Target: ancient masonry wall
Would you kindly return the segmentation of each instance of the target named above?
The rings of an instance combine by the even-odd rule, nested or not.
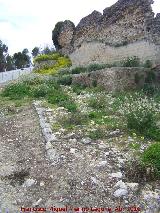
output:
[[[81,46],[81,47],[76,50],[72,53],[70,55],[71,60],[73,66],[81,66],[96,63],[105,63],[110,64],[112,63],[121,61],[128,57],[136,56],[140,58],[142,60],[140,61],[152,60],[153,64],[157,64],[160,63],[160,45],[156,45],[147,41],[139,41],[120,47],[113,47],[103,44],[105,43],[93,42],[88,42],[90,43],[84,42]]]
[[[138,88],[143,88],[147,77],[150,72],[151,72],[150,69],[144,68],[136,68],[115,67],[111,67],[113,68],[109,68],[88,73],[77,74],[73,75],[72,79],[72,83],[75,84],[80,84],[88,86],[92,86],[96,83],[99,87],[100,86],[104,87],[107,92],[115,92],[131,90]],[[160,82],[160,72],[158,71],[152,71],[155,75],[155,83],[159,84]]]
[[[131,56],[138,56],[142,60],[152,59],[156,64],[160,59],[160,14],[157,14],[155,18],[151,5],[153,2],[153,0],[120,0],[112,6],[108,8],[104,9],[103,14],[97,11],[93,11],[90,15],[84,17],[76,27],[74,27],[67,21],[65,21],[58,39],[60,44],[61,48],[59,49],[62,53],[69,54],[74,65],[83,65],[94,62],[101,63],[108,63],[123,59],[123,58]]]

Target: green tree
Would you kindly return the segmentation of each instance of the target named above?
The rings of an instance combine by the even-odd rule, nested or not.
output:
[[[41,53],[44,54],[48,55],[54,53],[55,51],[55,49],[51,47],[47,46],[45,47],[43,48],[45,49],[42,49]]]
[[[12,56],[8,55],[7,54],[6,61],[6,70],[9,71],[15,69],[14,61]]]
[[[28,49],[24,49],[22,52],[22,57],[24,61],[24,67],[29,67],[31,62],[30,56],[28,55],[29,53]]]
[[[19,53],[15,53],[13,56],[14,61],[16,68],[20,69],[21,68],[23,67],[24,63],[25,63],[23,59],[22,54],[21,52],[17,52]]]
[[[43,51],[43,54],[51,54],[51,51],[49,47],[47,46],[46,46]]]
[[[0,39],[0,72],[3,72],[5,70],[6,66],[6,56],[8,52],[8,48],[5,44],[4,45]]]
[[[20,69],[19,68],[29,67],[30,65],[31,59],[30,61],[30,56],[27,54],[29,53],[28,49],[25,49],[21,52],[15,53],[13,56],[14,61],[16,68]]]
[[[26,48],[24,49],[23,49],[22,53],[23,55],[27,55],[29,52],[27,48]]]
[[[40,54],[40,50],[39,47],[34,47],[32,51],[32,56],[35,57]]]

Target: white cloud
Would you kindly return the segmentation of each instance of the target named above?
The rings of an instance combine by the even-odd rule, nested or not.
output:
[[[83,0],[79,1],[71,0],[57,0],[59,1],[47,0],[43,1],[37,0],[0,0],[0,15],[1,13],[0,22],[0,38],[8,45],[10,53],[12,53],[23,50],[23,48],[28,48],[31,50],[34,46],[38,46],[41,44],[52,44],[51,35],[53,29],[55,25],[58,21],[63,21],[67,19],[73,21],[77,25],[81,18],[89,14],[94,10],[97,10],[101,12],[107,7],[108,7],[115,3],[118,0]],[[155,0],[153,7],[155,13],[160,12],[159,0]]]

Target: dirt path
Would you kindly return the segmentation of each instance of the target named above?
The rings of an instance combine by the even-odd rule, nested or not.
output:
[[[112,190],[113,186],[119,178],[109,178],[109,173],[119,171],[116,165],[117,164],[114,153],[111,153],[110,160],[108,166],[106,167],[105,153],[108,153],[109,147],[105,146],[100,148],[99,144],[93,144],[85,145],[79,141],[75,140],[75,136],[70,135],[62,140],[54,142],[54,147],[58,154],[58,160],[56,163],[51,160],[47,161],[47,156],[45,150],[45,142],[42,136],[40,127],[38,117],[33,106],[28,106],[19,111],[19,112],[7,117],[0,121],[0,176],[0,207],[5,213],[5,209],[9,209],[10,213],[20,212],[20,207],[30,207],[32,208],[37,206],[46,208],[47,212],[54,212],[49,210],[52,206],[61,207],[65,207],[65,205],[75,207],[92,207],[96,206],[101,207],[114,207],[121,204],[120,200],[111,198]],[[50,153],[51,159],[54,153]]]
[[[8,208],[11,212],[15,213],[21,206],[30,207],[36,202],[40,199],[42,200],[41,204],[43,207],[49,196],[49,191],[45,194],[46,187],[51,180],[52,179],[48,177],[52,174],[49,163],[46,159],[45,156],[44,142],[39,125],[38,118],[32,106],[28,107],[25,107],[22,111],[7,118],[0,122],[0,179],[0,208],[4,209]],[[40,186],[40,181],[44,181],[41,184],[45,181],[45,186]],[[31,178],[31,180],[27,182],[24,181]],[[28,185],[24,187],[24,182]]]

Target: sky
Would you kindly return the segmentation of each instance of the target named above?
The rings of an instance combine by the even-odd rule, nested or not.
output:
[[[9,53],[12,54],[16,52],[21,51],[25,48],[28,48],[30,52],[35,46],[39,46],[43,47],[47,45],[53,45],[52,40],[52,31],[54,28],[55,24],[59,21],[69,20],[73,21],[76,26],[82,18],[88,15],[95,10],[96,10],[102,13],[105,8],[110,6],[118,0],[54,0],[0,0],[0,39],[7,45],[9,49]],[[154,0],[154,3],[152,7],[155,14],[160,12],[160,0]]]

